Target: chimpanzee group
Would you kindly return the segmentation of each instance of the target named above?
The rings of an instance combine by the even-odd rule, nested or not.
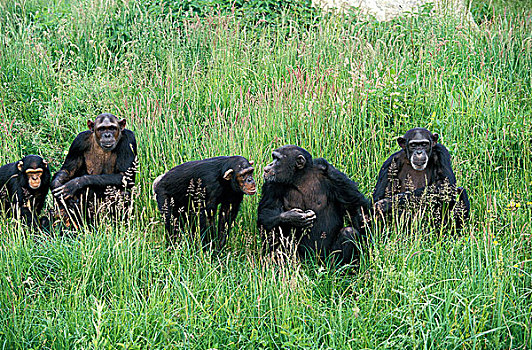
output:
[[[272,152],[273,161],[264,168],[262,195],[258,208],[257,222],[265,252],[272,253],[295,247],[298,257],[315,256],[323,259],[331,258],[336,262],[347,264],[357,259],[367,238],[368,224],[372,221],[388,220],[396,215],[407,217],[412,207],[429,211],[437,226],[451,223],[459,231],[469,215],[470,205],[466,189],[457,186],[449,152],[438,140],[438,136],[423,128],[414,128],[397,140],[401,149],[390,156],[381,167],[371,202],[358,189],[357,184],[323,158],[313,158],[309,152],[299,146],[289,145],[278,148]],[[104,112],[87,123],[88,129],[77,136],[72,143],[62,167],[52,178],[46,161],[39,156],[29,155],[17,162],[0,167],[0,209],[20,219],[30,227],[48,228],[57,221],[70,228],[79,228],[83,223],[92,222],[102,207],[113,210],[129,208],[137,167],[137,147],[134,133],[126,128],[126,120]],[[155,199],[164,219],[167,243],[170,248],[184,231],[196,234],[204,250],[210,248],[218,251],[224,247],[229,232],[239,211],[244,195],[254,195],[257,191],[254,177],[254,163],[241,156],[221,156],[182,163],[156,178],[153,185]],[[51,215],[40,217],[49,188],[53,194],[56,205]]]

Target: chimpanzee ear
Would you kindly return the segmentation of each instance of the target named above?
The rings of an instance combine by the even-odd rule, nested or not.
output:
[[[17,165],[18,170],[21,172],[23,171],[23,162],[22,160],[18,162]]]
[[[233,169],[230,169],[228,170],[224,173],[223,178],[224,179],[228,181],[231,180],[232,176],[232,175],[234,171]]]
[[[296,168],[298,169],[302,169],[304,168],[306,164],[306,160],[304,156],[300,154],[300,155],[297,156],[296,161]]]
[[[89,130],[94,131],[94,121],[90,120],[87,121],[87,126]]]
[[[119,125],[121,129],[121,130],[125,130],[124,129],[126,125],[126,119],[122,119],[120,120],[119,121]]]
[[[249,163],[252,167],[254,165],[254,161],[252,160],[250,160]]]
[[[397,141],[399,145],[402,149],[405,149],[406,147],[406,143],[407,145],[406,139],[403,137],[398,137]]]
[[[434,147],[436,144],[438,140],[439,136],[437,133],[433,133],[435,134],[432,134],[432,146]]]
[[[47,161],[43,159],[42,161],[44,165],[45,169],[47,167],[48,163]]]

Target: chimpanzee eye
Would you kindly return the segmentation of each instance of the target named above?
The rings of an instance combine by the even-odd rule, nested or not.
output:
[[[414,148],[421,147],[425,147],[429,145],[429,142],[427,141],[418,141],[414,142],[410,142],[410,144],[409,145]]]
[[[248,177],[246,180],[247,183],[249,183],[253,182],[253,178],[252,177]]]

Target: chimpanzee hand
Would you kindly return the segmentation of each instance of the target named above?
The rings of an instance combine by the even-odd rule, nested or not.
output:
[[[376,202],[374,206],[376,216],[377,215],[382,215],[388,211],[391,204],[391,200],[387,198],[385,198]]]
[[[65,184],[64,185],[54,189],[52,191],[53,196],[57,198],[68,199],[71,197],[82,187],[81,182],[81,178],[76,178],[69,181]]]
[[[285,222],[297,227],[306,227],[311,226],[316,218],[315,212],[311,210],[304,211],[298,208],[295,208],[288,211],[281,213],[280,216],[281,221]]]

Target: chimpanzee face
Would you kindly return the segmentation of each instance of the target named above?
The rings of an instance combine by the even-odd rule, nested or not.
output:
[[[25,157],[18,162],[17,166],[19,170],[25,178],[27,183],[31,189],[35,190],[39,189],[42,183],[44,171],[47,169],[47,162],[40,157],[31,155]]]
[[[398,140],[399,145],[404,149],[413,169],[417,171],[424,171],[432,154],[432,148],[436,145],[438,138],[438,134],[433,134],[425,128],[416,128],[408,131],[403,137],[399,137]]]
[[[243,158],[244,162],[226,171],[223,176],[224,179],[233,182],[233,188],[238,189],[247,195],[252,195],[256,194],[256,185],[255,181],[253,177],[254,168],[251,166],[255,163],[252,161],[248,161]]]
[[[109,113],[105,113],[96,117],[94,121],[89,120],[87,123],[88,127],[93,133],[95,139],[98,144],[103,150],[107,151],[111,151],[115,148],[119,141],[121,137],[122,132],[127,124],[124,118],[120,120],[115,116]]]
[[[264,180],[267,182],[290,183],[294,182],[294,176],[297,171],[303,169],[311,159],[310,154],[300,147],[288,145],[290,146],[284,146],[273,151],[272,154],[273,161],[264,168]]]

